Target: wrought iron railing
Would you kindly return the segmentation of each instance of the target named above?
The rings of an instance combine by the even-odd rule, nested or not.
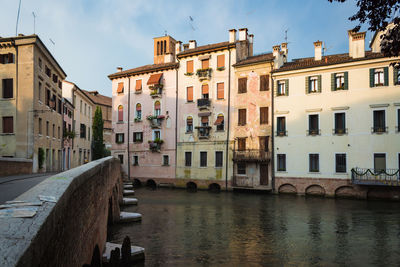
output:
[[[197,99],[197,104],[198,108],[203,108],[210,107],[211,101],[210,99]]]
[[[306,134],[312,136],[320,135],[321,133],[320,129],[310,129],[306,131]]]
[[[235,187],[249,188],[253,188],[254,186],[254,181],[253,177],[241,176],[233,176],[232,182],[232,186]]]
[[[360,168],[356,167],[351,169],[351,178],[353,184],[368,185],[396,186],[400,186],[400,176],[399,169],[376,169]]]
[[[208,138],[210,134],[210,132],[211,126],[198,126],[194,128],[198,129],[198,137],[201,138]]]
[[[212,69],[210,68],[206,69],[201,69],[197,70],[197,73],[196,73],[200,80],[206,79],[210,79],[211,77],[211,75]]]
[[[287,136],[287,131],[285,130],[277,130],[276,132],[276,136]]]
[[[233,160],[236,161],[261,162],[268,161],[271,159],[271,152],[258,149],[248,149],[244,150],[234,150],[233,153]]]
[[[371,127],[371,132],[374,133],[380,134],[381,133],[386,133],[388,131],[388,127],[377,127],[373,126],[375,127]]]
[[[332,133],[335,135],[344,135],[348,133],[348,129],[346,128],[336,128],[332,130]]]

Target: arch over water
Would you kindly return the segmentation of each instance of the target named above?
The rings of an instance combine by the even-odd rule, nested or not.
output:
[[[197,190],[197,184],[193,182],[188,182],[186,185],[186,189],[191,192],[196,192]]]
[[[152,179],[150,179],[146,181],[146,187],[152,188],[155,189],[157,185],[155,181]]]
[[[279,187],[278,191],[279,193],[292,194],[296,194],[297,192],[297,191],[296,187],[291,184],[287,183],[288,184],[283,184]]]
[[[142,186],[142,182],[138,179],[135,178],[133,182],[133,186],[136,188],[141,187]]]
[[[335,191],[335,197],[338,198],[354,198],[356,197],[356,193],[355,189],[351,186],[340,186],[342,187],[338,187]]]
[[[219,184],[215,183],[211,183],[208,188],[209,188],[209,191],[215,193],[219,193],[221,190],[221,188]]]
[[[310,185],[310,186],[306,188],[305,193],[306,195],[319,196],[324,196],[326,192],[325,193],[325,189],[322,186],[314,184],[315,185]]]

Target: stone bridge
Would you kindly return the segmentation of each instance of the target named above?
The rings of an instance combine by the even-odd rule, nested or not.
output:
[[[17,198],[16,200],[30,202],[39,200],[39,195],[55,197],[56,202],[45,202],[39,207],[35,216],[31,218],[0,218],[0,266],[22,266],[26,267],[33,266],[81,266],[85,263],[90,263],[93,251],[97,244],[101,249],[105,246],[107,234],[107,224],[119,220],[120,212],[119,204],[122,200],[123,187],[119,160],[112,157],[107,157],[50,177],[41,183]]]

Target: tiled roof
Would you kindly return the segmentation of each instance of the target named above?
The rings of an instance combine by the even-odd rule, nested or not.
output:
[[[210,52],[208,51],[223,49],[231,47],[235,47],[235,43],[230,43],[228,40],[227,42],[223,42],[219,43],[205,45],[196,47],[197,48],[188,49],[177,54],[177,57],[180,58],[193,55],[200,54],[206,52]]]
[[[248,58],[238,62],[237,63],[233,65],[235,67],[247,65],[259,63],[271,61],[275,58],[274,57],[272,53],[265,53],[267,54],[262,54],[254,56],[248,57]]]
[[[81,90],[84,91],[87,96],[96,104],[98,104],[108,106],[112,106],[112,98],[110,97],[99,94],[97,91],[91,91]]]
[[[123,71],[108,75],[108,79],[113,79],[126,76],[129,75],[136,75],[141,74],[158,71],[165,70],[172,68],[177,68],[179,67],[179,63],[173,62],[169,63],[155,64],[146,65],[139,67]]]
[[[294,59],[292,62],[285,63],[282,67],[278,69],[273,71],[274,73],[287,71],[307,68],[318,67],[351,62],[360,61],[379,58],[383,58],[385,56],[381,53],[374,53],[370,51],[365,51],[365,57],[359,58],[354,58],[350,57],[348,53],[323,56],[321,60],[316,61],[314,58],[315,57],[309,58]]]

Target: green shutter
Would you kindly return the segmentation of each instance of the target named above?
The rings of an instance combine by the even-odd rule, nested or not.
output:
[[[388,67],[384,67],[384,86],[388,86],[389,77],[388,76]]]
[[[370,86],[371,88],[374,87],[374,77],[375,69],[373,68],[369,70],[370,72]]]
[[[335,91],[336,89],[336,83],[335,85],[336,79],[336,73],[332,73],[331,76],[331,91]]]
[[[399,81],[398,79],[398,75],[399,69],[398,69],[394,67],[393,68],[393,77],[394,85],[397,85]]]
[[[288,96],[289,94],[289,79],[286,79],[285,82],[285,95]]]
[[[348,72],[344,72],[344,90],[348,90]]]
[[[309,92],[309,85],[310,77],[305,77],[305,93],[308,94]]]
[[[322,77],[320,74],[318,77],[318,92],[321,92],[322,88]]]

